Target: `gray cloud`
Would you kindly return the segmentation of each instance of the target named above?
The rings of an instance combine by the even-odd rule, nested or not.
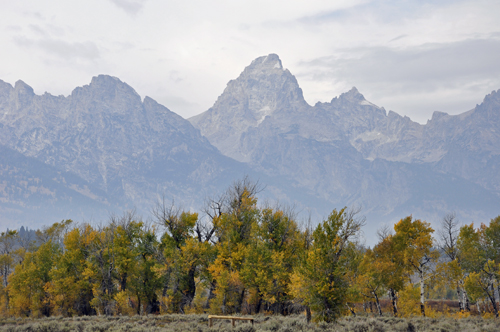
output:
[[[404,35],[400,35],[390,40],[389,42],[392,42],[403,39],[404,38],[408,37],[408,35],[406,34],[402,34]]]
[[[431,8],[433,9],[449,7],[453,7],[462,2],[466,2],[466,0],[446,0],[434,1],[430,0],[412,1],[388,0],[381,1],[379,0],[370,0],[346,8],[329,11],[321,11],[315,14],[298,18],[295,22],[307,25],[317,25],[326,24],[332,22],[343,22],[347,21],[350,24],[363,20],[363,15],[367,15],[380,23],[385,24],[412,19],[428,13]]]
[[[136,15],[143,8],[144,4],[147,0],[110,0],[111,2],[126,12],[131,15]]]
[[[500,63],[497,58],[500,53],[500,40],[495,38],[488,39],[469,39],[451,43],[436,43],[399,49],[380,46],[376,47],[362,47],[338,50],[341,55],[324,57],[299,63],[300,72],[298,74],[299,81],[304,80],[324,83],[329,85],[356,86],[364,93],[373,98],[372,102],[381,102],[380,106],[384,106],[412,116],[416,121],[423,122],[429,118],[433,111],[438,110],[456,114],[465,111],[481,101],[485,94],[500,88]]]
[[[342,54],[349,54],[350,58],[334,56],[324,57],[299,63],[303,69],[312,73],[312,78],[320,80],[346,80],[381,85],[393,90],[396,85],[398,90],[411,89],[416,92],[432,90],[439,86],[448,87],[456,87],[473,80],[496,79],[500,76],[500,64],[498,60],[498,54],[500,54],[500,39],[476,39],[461,41],[453,43],[429,44],[403,49],[394,49],[387,47],[364,47],[340,50]]]
[[[180,97],[167,94],[160,97],[157,101],[164,105],[173,112],[178,113],[178,109],[182,109],[184,113],[182,116],[185,118],[188,118],[197,114],[205,110],[197,103]]]
[[[311,25],[316,25],[325,23],[333,21],[337,21],[345,19],[350,16],[352,12],[350,8],[348,9],[343,9],[325,12],[321,12],[314,15],[301,17],[297,19],[297,22],[304,24]]]
[[[30,24],[29,27],[32,31],[39,35],[46,36],[46,32],[38,25],[32,24]]]
[[[326,101],[355,85],[372,102],[405,115],[404,102],[415,108],[446,110],[456,107],[461,110],[480,102],[485,94],[500,87],[500,76],[495,55],[499,54],[498,41],[500,37],[497,13],[500,7],[497,0],[427,0],[411,1],[389,0],[362,0],[331,2],[320,0],[266,2],[264,8],[251,0],[236,2],[118,0],[74,2],[54,0],[49,3],[43,0],[22,4],[7,1],[0,15],[0,56],[3,60],[2,79],[14,82],[19,78],[30,82],[35,89],[66,94],[74,87],[88,82],[88,78],[103,72],[128,80],[134,86],[187,117],[197,108],[191,104],[167,96],[162,100],[163,94],[174,95],[199,105],[198,113],[210,107],[229,80],[235,78],[255,57],[273,52],[280,55],[285,66],[298,78],[308,102]],[[164,85],[161,91],[157,89],[159,81]]]
[[[36,40],[18,36],[14,38],[14,42],[19,46],[23,47],[40,49],[46,53],[57,56],[66,60],[77,59],[94,60],[100,57],[100,53],[98,48],[94,43],[89,41],[83,42],[67,42],[62,40],[50,38],[47,38]]]

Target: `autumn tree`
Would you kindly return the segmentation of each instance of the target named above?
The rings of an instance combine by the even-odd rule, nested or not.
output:
[[[248,249],[247,247],[251,241],[251,235],[252,227],[258,221],[259,210],[256,205],[257,201],[255,196],[256,190],[256,185],[245,180],[234,183],[227,193],[225,206],[221,215],[215,217],[212,221],[215,229],[215,235],[217,240],[215,247],[217,254],[215,261],[207,268],[215,286],[214,294],[215,296],[211,301],[211,307],[214,312],[231,313],[240,312],[246,293],[246,288],[240,276],[240,272],[245,261]]]
[[[288,310],[291,303],[289,288],[291,275],[298,259],[299,241],[299,232],[292,210],[280,207],[272,208],[268,206],[261,209],[257,221],[253,226],[251,234],[252,240],[247,247],[247,252],[241,271],[241,279],[250,293],[250,301],[254,304],[255,312],[259,312],[263,302],[267,303],[268,310],[278,313],[285,314]]]
[[[50,271],[60,255],[60,246],[49,240],[41,245],[36,252],[31,253],[27,253],[22,263],[17,265],[14,271],[9,278],[9,284],[7,288],[9,292],[11,312],[15,315],[20,316],[31,316],[38,317],[43,315],[48,317],[52,312],[54,304],[49,291],[51,279]]]
[[[137,236],[137,245],[134,251],[136,255],[137,265],[128,283],[132,293],[135,293],[137,301],[137,313],[140,314],[144,313],[148,314],[159,311],[158,291],[163,287],[162,276],[157,273],[159,251],[158,250],[159,245],[156,234],[155,229],[151,227],[146,227],[140,224],[141,228]]]
[[[8,307],[9,299],[7,287],[8,285],[8,278],[12,271],[15,265],[14,255],[13,255],[16,242],[18,238],[18,234],[17,231],[10,230],[5,232],[0,233],[0,268],[1,290],[1,296],[0,300],[1,312],[5,313]]]
[[[90,253],[83,273],[84,277],[88,279],[92,286],[93,297],[90,303],[93,309],[99,314],[112,315],[114,311],[115,302],[114,297],[116,294],[117,286],[115,282],[116,264],[114,248],[115,225],[111,224],[107,226],[101,226],[94,230],[89,245],[89,249]]]
[[[439,274],[446,284],[455,287],[459,304],[459,309],[462,313],[465,309],[469,310],[467,295],[464,285],[464,272],[462,266],[462,253],[458,244],[458,238],[460,230],[456,217],[454,213],[449,213],[442,220],[440,229],[438,235],[440,249],[449,260],[438,265],[438,270]]]
[[[315,320],[328,322],[333,321],[339,317],[345,308],[348,289],[348,283],[345,277],[346,257],[345,252],[350,242],[357,234],[364,223],[364,219],[357,218],[356,211],[345,209],[333,210],[328,219],[319,224],[313,233],[313,243],[294,273],[293,280],[293,292],[295,297],[302,300],[303,304],[311,308],[315,313]]]
[[[360,272],[357,278],[357,283],[360,288],[360,292],[364,297],[374,301],[376,305],[379,316],[382,316],[382,311],[380,303],[380,299],[385,292],[390,283],[388,278],[391,278],[392,262],[389,261],[379,256],[379,250],[376,251],[371,249],[367,249],[363,257],[359,268]]]
[[[207,231],[204,224],[199,222],[197,213],[183,211],[175,206],[172,202],[169,206],[164,200],[157,204],[153,211],[157,223],[164,231],[161,240],[160,249],[162,254],[161,259],[162,267],[158,270],[164,277],[163,296],[166,296],[168,306],[167,311],[172,312],[185,312],[185,307],[191,305],[196,295],[196,279],[205,271],[213,259],[213,251],[210,242],[214,229]],[[204,280],[208,278],[206,272]]]
[[[400,220],[394,227],[395,233],[392,239],[394,243],[394,250],[400,253],[406,270],[409,275],[416,273],[418,277],[420,286],[420,306],[421,314],[425,317],[425,280],[430,271],[430,263],[434,261],[438,258],[439,254],[433,247],[433,242],[432,233],[434,232],[429,223],[419,220],[413,220],[411,216]]]
[[[468,274],[465,280],[465,287],[472,300],[477,302],[480,297],[486,297],[490,302],[496,317],[499,317],[499,311],[496,295],[499,288],[499,284],[500,236],[500,216],[491,220],[488,226],[483,224],[477,229],[473,228],[473,224],[464,226],[460,230],[458,244],[461,250],[463,257],[463,264],[465,269]]]
[[[92,286],[88,278],[85,277],[84,272],[91,254],[91,245],[95,239],[94,238],[97,234],[90,225],[86,224],[74,228],[65,234],[63,242],[63,248],[61,256],[55,262],[50,272],[51,282],[47,289],[54,303],[54,312],[59,315],[69,316],[78,315],[89,315],[95,313],[90,305],[93,295],[92,290]]]

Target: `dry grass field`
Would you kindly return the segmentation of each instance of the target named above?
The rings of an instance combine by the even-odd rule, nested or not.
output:
[[[500,331],[500,321],[493,319],[485,319],[478,317],[472,317],[460,319],[444,318],[435,319],[431,318],[404,318],[363,316],[343,318],[336,323],[307,324],[304,316],[300,315],[282,316],[273,316],[255,315],[255,326],[247,322],[237,322],[233,329],[229,320],[216,320],[213,327],[209,328],[207,315],[192,315],[161,315],[114,317],[99,316],[66,318],[54,317],[40,319],[18,318],[4,319],[0,320],[0,331],[45,332],[73,331],[88,332],[114,332],[123,331],[136,332],[143,331],[174,332],[194,331],[198,332],[219,331],[231,331],[246,332],[269,331],[281,332],[304,331],[318,332],[339,331],[367,332],[390,331],[410,332],[415,331],[437,331],[441,332],[450,331],[481,331],[488,332]]]

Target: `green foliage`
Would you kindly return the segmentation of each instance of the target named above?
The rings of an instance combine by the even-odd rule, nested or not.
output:
[[[14,272],[9,278],[9,283],[8,287],[10,300],[9,303],[11,312],[16,315],[25,316],[31,315],[37,317],[42,315],[49,316],[52,312],[54,304],[48,291],[50,286],[51,278],[50,272],[60,255],[60,248],[50,240],[41,245],[35,253],[27,253],[22,263],[16,266]]]
[[[61,256],[56,262],[50,273],[52,281],[48,288],[48,291],[54,303],[54,312],[59,315],[69,316],[78,315],[87,315],[93,313],[89,304],[92,298],[92,286],[89,279],[85,278],[83,274],[85,270],[87,261],[90,255],[90,245],[91,237],[94,233],[90,226],[87,225],[81,229],[76,228],[68,232],[64,238],[64,251]]]
[[[347,265],[347,259],[346,250],[349,245],[349,241],[357,234],[363,222],[356,219],[354,213],[345,208],[339,211],[333,210],[328,219],[319,224],[313,233],[313,243],[311,247],[303,257],[301,263],[297,268],[293,279],[294,283],[294,295],[315,312],[315,321],[334,321],[344,312],[348,294]]]
[[[498,314],[495,297],[500,285],[500,216],[476,229],[473,224],[462,227],[446,254],[453,253],[453,259],[437,266],[428,263],[438,258],[433,246],[432,229],[428,223],[408,217],[401,219],[394,227],[395,235],[386,234],[372,249],[361,246],[356,240],[364,220],[357,217],[356,211],[347,209],[335,210],[315,228],[300,229],[292,211],[286,208],[257,205],[258,186],[246,180],[235,183],[219,200],[213,200],[208,220],[193,212],[177,209],[174,205],[160,204],[153,210],[154,224],[143,222],[131,213],[111,218],[109,223],[100,226],[76,225],[69,219],[37,231],[37,238],[33,241],[21,241],[15,231],[0,233],[0,315],[21,317],[102,315],[106,316],[163,313],[279,314],[284,315],[305,311],[307,320],[313,315],[317,328],[328,327],[330,323],[341,322],[350,329],[363,330],[366,326],[358,322],[353,325],[340,318],[344,315],[360,315],[361,302],[375,302],[378,315],[383,316],[381,299],[389,297],[394,315],[410,316],[418,314],[419,292],[410,281],[420,280],[420,304],[424,303],[424,282],[435,285],[432,291],[441,293],[460,292],[473,303],[489,301],[494,313]],[[302,322],[274,322],[262,324],[261,329],[281,330],[306,329]],[[98,327],[96,322],[77,329],[113,330],[114,324]],[[373,329],[380,328],[380,321],[373,321]],[[241,324],[240,330],[253,330]],[[459,317],[465,317],[471,313],[462,312]]]

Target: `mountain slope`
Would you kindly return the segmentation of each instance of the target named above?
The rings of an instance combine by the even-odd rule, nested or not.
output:
[[[485,99],[484,103],[471,112],[456,116],[437,113],[427,125],[422,125],[370,103],[354,88],[329,102],[310,106],[304,101],[301,90],[292,74],[283,68],[277,55],[272,54],[255,59],[237,79],[229,82],[227,87],[211,109],[189,120],[222,152],[228,156],[247,163],[269,175],[284,175],[304,190],[331,203],[332,206],[361,205],[372,220],[386,220],[396,212],[401,214],[395,218],[418,211],[431,218],[453,210],[469,217],[487,218],[498,212],[500,178],[493,172],[499,164],[497,152],[500,146],[498,121],[500,110],[496,103],[497,93]],[[495,183],[486,184],[486,178],[494,179]],[[495,118],[487,124],[485,118]],[[465,202],[474,202],[475,206]]]
[[[83,219],[88,221],[107,217],[112,212],[117,210],[119,206],[115,199],[74,174],[59,170],[4,146],[0,146],[0,225],[7,226],[13,228],[23,225],[34,227],[46,224],[48,214],[53,222],[65,219]]]
[[[89,85],[76,88],[70,96],[36,95],[30,87],[20,80],[13,86],[0,80],[0,144],[28,158],[26,174],[30,174],[40,165],[46,165],[47,172],[56,170],[73,174],[83,182],[102,193],[102,197],[113,202],[122,208],[136,208],[141,212],[147,214],[155,201],[161,196],[181,202],[187,207],[201,205],[206,194],[224,187],[235,179],[251,172],[246,166],[220,154],[189,122],[148,97],[143,100],[130,86],[113,77],[102,75],[93,78]],[[1,180],[9,181],[7,173],[3,173]],[[30,203],[25,203],[27,207],[36,208]]]

